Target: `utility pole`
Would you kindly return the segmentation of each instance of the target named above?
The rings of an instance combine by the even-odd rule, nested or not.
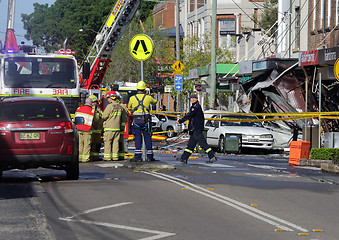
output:
[[[180,19],[179,4],[179,0],[176,0],[176,59],[180,61]],[[181,105],[180,101],[181,91],[177,91],[177,112],[181,112]]]
[[[215,102],[216,82],[216,24],[217,4],[217,0],[212,0],[212,20],[211,39],[211,59],[210,78],[210,96],[209,107],[214,110]]]

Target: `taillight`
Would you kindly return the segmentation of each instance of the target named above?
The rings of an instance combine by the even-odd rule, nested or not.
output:
[[[65,130],[65,133],[69,133],[73,132],[73,130],[72,123],[68,121],[66,122],[62,122],[59,124],[54,126],[54,130],[55,129]]]
[[[66,154],[72,154],[73,152],[73,145],[67,145]]]
[[[6,127],[2,125],[0,125],[0,131],[6,131]],[[6,133],[4,132],[0,132],[0,135],[6,135]]]

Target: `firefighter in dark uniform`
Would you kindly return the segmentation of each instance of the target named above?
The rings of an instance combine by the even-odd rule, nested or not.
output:
[[[157,102],[157,100],[150,96],[146,94],[146,83],[143,81],[139,81],[137,84],[137,90],[138,90],[137,94],[131,97],[128,104],[128,108],[133,114],[133,134],[135,137],[135,152],[134,161],[142,161],[142,149],[141,151],[142,143],[142,137],[144,138],[145,144],[147,151],[147,157],[148,161],[154,161],[152,146],[152,141],[150,133],[149,134],[151,120],[150,109],[149,110],[150,105],[155,105]]]
[[[190,96],[190,101],[192,104],[189,112],[181,119],[177,120],[177,124],[182,123],[189,120],[188,130],[189,132],[190,138],[187,146],[184,150],[184,152],[179,160],[180,161],[186,164],[189,157],[192,153],[197,143],[203,148],[208,155],[209,159],[206,163],[212,163],[218,160],[217,159],[214,152],[211,148],[207,143],[205,138],[203,134],[204,124],[204,114],[198,100],[197,95],[194,94]]]

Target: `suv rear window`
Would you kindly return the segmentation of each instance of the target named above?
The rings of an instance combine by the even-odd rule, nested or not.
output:
[[[66,114],[64,108],[60,103],[54,102],[10,102],[1,104],[0,109],[0,120],[5,121],[31,121],[48,120],[65,118]]]

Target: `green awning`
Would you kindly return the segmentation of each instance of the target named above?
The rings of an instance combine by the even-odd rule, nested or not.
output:
[[[237,64],[216,64],[216,73],[219,74],[226,74],[228,73],[233,74],[238,72],[239,70],[239,65]],[[199,76],[205,76],[210,74],[210,64],[200,67],[198,67],[198,72]]]

